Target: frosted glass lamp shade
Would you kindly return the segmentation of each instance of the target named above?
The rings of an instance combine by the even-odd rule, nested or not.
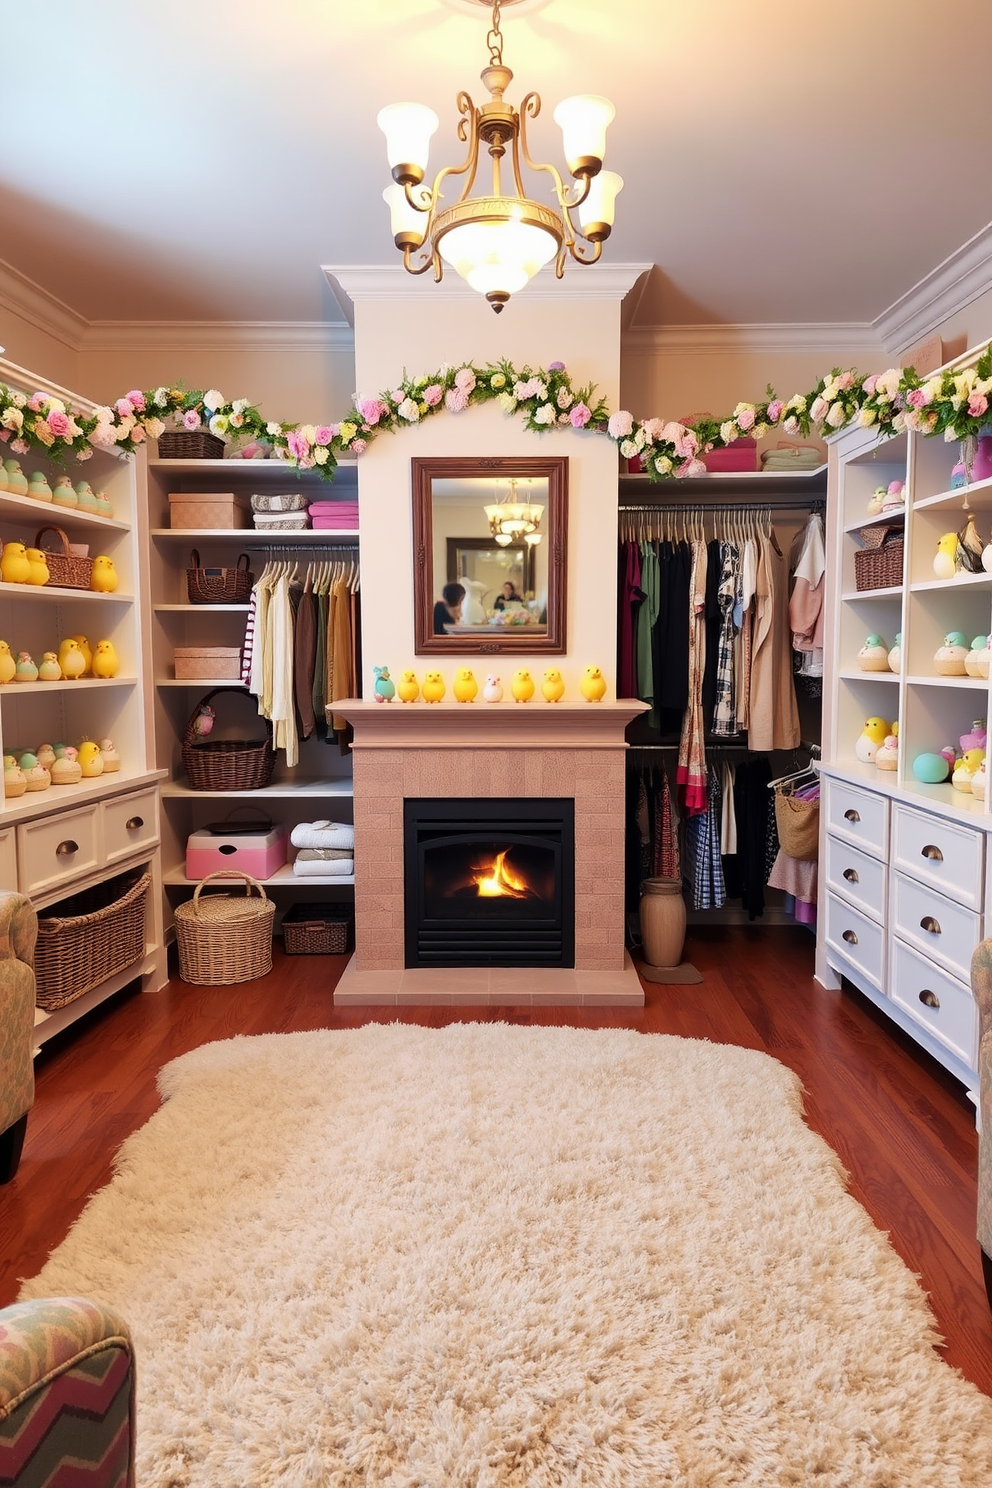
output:
[[[413,103],[396,103],[385,107],[377,114],[377,122],[386,137],[387,159],[395,181],[401,184],[418,184],[423,180],[427,167],[431,138],[439,126],[438,115],[428,107]]]
[[[405,188],[397,182],[383,191],[382,196],[390,211],[391,230],[397,247],[401,249],[406,247],[417,248],[423,243],[428,214],[412,207],[407,199]]]
[[[606,149],[606,131],[615,116],[615,108],[609,100],[598,95],[577,95],[564,100],[554,109],[553,118],[562,130],[564,152],[568,167],[573,176],[586,174],[593,175],[600,170]]]
[[[551,234],[536,226],[515,220],[468,223],[454,227],[441,238],[437,246],[442,257],[472,288],[485,295],[510,295],[523,289],[531,277],[555,257],[559,246]]]
[[[591,179],[589,194],[578,210],[580,227],[585,237],[594,242],[603,240],[610,235],[615,218],[615,200],[623,186],[623,179],[616,172],[602,171]]]
[[[532,547],[538,545],[541,541],[543,535],[539,532],[526,533],[524,538],[525,542]]]
[[[494,539],[497,544],[504,547],[508,546],[512,540],[511,536],[507,533],[496,533]]]

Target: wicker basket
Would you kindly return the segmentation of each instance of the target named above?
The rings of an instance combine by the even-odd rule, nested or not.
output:
[[[195,985],[223,985],[247,981],[266,974],[272,968],[272,932],[275,906],[259,883],[248,874],[232,872],[210,874],[199,883],[192,899],[175,907],[180,979]],[[201,898],[203,887],[217,880],[239,880],[245,888],[244,896],[226,893]]]
[[[34,965],[37,987],[37,1006],[49,1011],[63,1007],[118,972],[143,958],[145,950],[145,908],[151,880],[149,871],[140,868],[114,877],[59,903],[54,909],[40,911]]]
[[[861,529],[859,535],[866,546],[854,554],[856,590],[862,591],[901,586],[903,577],[904,532],[902,527],[877,526]]]
[[[282,924],[285,953],[297,955],[342,954],[350,949],[353,912],[349,907],[327,902],[292,905],[283,917]]]
[[[186,431],[188,430],[164,432],[158,439],[158,456],[163,459],[223,459],[225,446],[223,440],[206,430]]]
[[[246,688],[232,686],[213,689],[201,699],[186,725],[181,743],[182,761],[192,789],[205,791],[252,790],[267,786],[272,776],[275,760],[272,725],[268,719],[257,719],[264,730],[264,738],[251,740],[200,738],[195,731],[195,724],[201,709],[220,694],[234,694],[251,702],[255,713],[255,700]]]
[[[202,567],[198,550],[192,549],[190,563],[186,571],[189,603],[201,605],[248,602],[256,578],[249,568],[250,558],[247,553],[240,554],[235,567]]]
[[[250,499],[252,511],[258,513],[284,513],[304,511],[308,509],[309,497],[301,492],[281,494],[253,494]]]
[[[287,531],[300,531],[310,529],[311,521],[308,510],[297,512],[269,513],[253,512],[253,525],[257,530],[268,531],[282,530]]]
[[[72,555],[67,534],[60,526],[48,525],[40,529],[35,539],[35,547],[42,550],[42,539],[46,533],[54,533],[61,540],[62,553],[43,549],[49,573],[49,583],[54,586],[84,590],[90,590],[93,567],[93,558]]]

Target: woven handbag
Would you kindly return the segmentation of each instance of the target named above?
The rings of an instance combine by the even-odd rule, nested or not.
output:
[[[49,572],[49,583],[54,586],[85,590],[90,590],[94,559],[71,554],[68,536],[64,529],[55,525],[47,525],[38,531],[34,546],[45,553],[45,559]],[[42,548],[42,538],[47,533],[54,533],[61,540],[62,552],[55,552]]]
[[[198,550],[192,549],[186,573],[189,603],[202,605],[228,603],[247,603],[255,582],[255,575],[249,570],[250,559],[247,553],[240,554],[235,567],[202,567]]]
[[[780,846],[787,856],[804,861],[815,861],[818,854],[819,824],[819,798],[808,799],[794,795],[790,789],[778,788],[775,794],[775,817]]]
[[[866,546],[854,553],[855,581],[857,591],[865,591],[882,588],[899,587],[903,580],[904,530],[901,525],[896,527],[879,525],[860,529],[859,535]]]
[[[233,871],[210,874],[199,883],[191,900],[176,906],[175,917],[181,979],[195,985],[222,985],[243,982],[266,974],[272,968],[272,936],[275,906],[259,883],[249,875]],[[245,890],[244,895],[225,893],[201,898],[203,887],[217,880],[240,880]]]
[[[271,779],[275,761],[272,726],[270,720],[258,717],[254,696],[244,687],[231,686],[214,688],[200,700],[186,725],[181,743],[182,762],[192,789],[205,791],[248,790],[263,788]],[[201,737],[197,732],[196,723],[202,709],[216,697],[228,693],[250,701],[256,723],[264,729],[264,738],[246,739]]]
[[[206,430],[192,430],[162,432],[158,441],[158,454],[161,459],[223,459],[225,447],[223,440]]]

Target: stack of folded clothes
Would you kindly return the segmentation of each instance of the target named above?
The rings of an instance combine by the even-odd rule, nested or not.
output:
[[[292,829],[290,841],[298,850],[293,862],[293,873],[298,876],[354,876],[354,827],[350,824],[319,820],[311,823],[299,823]]]
[[[826,463],[826,456],[817,447],[780,444],[777,448],[764,451],[761,458],[763,472],[788,471],[806,472],[817,469]]]
[[[340,501],[322,500],[310,502],[309,513],[313,530],[348,531],[356,531],[359,525],[357,500],[344,500]]]

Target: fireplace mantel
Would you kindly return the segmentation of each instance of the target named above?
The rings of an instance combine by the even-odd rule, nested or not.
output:
[[[345,717],[354,726],[356,747],[387,749],[405,748],[458,749],[481,747],[504,749],[577,749],[616,748],[624,743],[624,729],[649,706],[638,700],[549,703],[535,699],[527,703],[504,702],[496,704],[443,701],[437,704],[384,702],[348,698],[328,704],[327,712]]]

